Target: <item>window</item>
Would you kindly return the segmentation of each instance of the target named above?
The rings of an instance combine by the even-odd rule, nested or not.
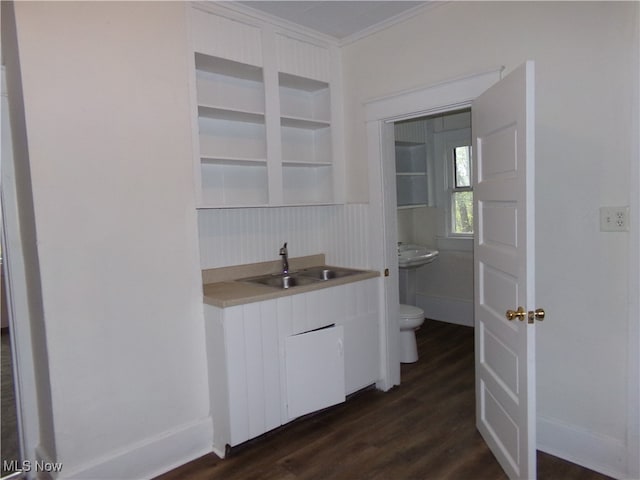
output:
[[[473,197],[471,177],[471,146],[458,146],[453,149],[451,169],[451,235],[469,235],[473,234]]]

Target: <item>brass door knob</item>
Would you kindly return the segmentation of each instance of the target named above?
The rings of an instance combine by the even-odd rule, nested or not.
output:
[[[520,306],[516,311],[510,309],[506,311],[506,315],[507,320],[511,321],[517,319],[523,321],[528,317],[528,323],[532,323],[536,320],[542,321],[545,317],[545,312],[543,308],[539,308],[533,311],[526,312],[523,307]]]
[[[534,311],[529,311],[528,314],[528,323],[532,323],[536,320],[542,321],[545,317],[545,313],[544,309],[540,308],[539,308]]]
[[[527,315],[527,313],[524,309],[524,308],[520,306],[516,311],[510,309],[506,311],[506,316],[507,320],[511,321],[517,318],[521,321],[523,321]]]

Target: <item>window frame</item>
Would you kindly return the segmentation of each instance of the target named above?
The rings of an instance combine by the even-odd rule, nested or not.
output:
[[[474,232],[459,232],[455,231],[455,214],[454,201],[455,193],[462,192],[469,192],[473,193],[474,178],[473,177],[473,153],[470,139],[457,136],[458,138],[448,140],[443,146],[445,150],[445,176],[446,178],[444,187],[446,199],[445,201],[446,219],[445,226],[447,238],[456,239],[474,239]],[[457,147],[469,147],[469,168],[470,186],[466,187],[456,187],[455,150]]]

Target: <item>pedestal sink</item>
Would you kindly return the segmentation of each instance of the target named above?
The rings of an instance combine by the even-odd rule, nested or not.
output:
[[[417,268],[432,262],[436,259],[439,253],[438,250],[432,249],[425,246],[413,244],[402,244],[398,244],[399,285],[400,302],[405,304],[416,305],[416,272]]]
[[[432,249],[425,246],[413,244],[398,244],[398,264],[400,268],[415,268],[430,263],[435,260],[439,253],[438,250]]]

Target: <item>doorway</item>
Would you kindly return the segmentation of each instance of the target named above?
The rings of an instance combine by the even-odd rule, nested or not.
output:
[[[395,322],[399,307],[399,289],[397,246],[398,239],[397,224],[397,204],[395,172],[395,143],[394,122],[470,108],[473,100],[501,79],[502,68],[462,78],[423,89],[404,92],[368,102],[365,107],[368,155],[370,168],[369,184],[371,216],[370,227],[371,237],[369,256],[372,260],[372,268],[389,273],[383,279],[381,294],[381,381],[378,387],[385,390],[400,384],[398,333]]]
[[[476,407],[477,427],[509,476],[516,478],[535,477],[535,342],[534,317],[540,311],[540,320],[545,315],[542,309],[528,311],[529,321],[524,323],[509,322],[515,318],[508,309],[506,321],[503,312],[512,304],[525,305],[531,309],[535,303],[535,271],[533,239],[534,186],[533,182],[535,130],[534,85],[534,62],[527,61],[502,80],[485,78],[488,84],[478,85],[479,75],[384,99],[367,112],[368,147],[379,145],[378,155],[369,150],[370,158],[376,160],[372,167],[372,185],[383,187],[379,201],[374,204],[380,207],[383,256],[387,263],[393,264],[396,233],[389,225],[394,223],[390,206],[394,204],[395,190],[388,177],[394,166],[389,164],[389,139],[393,137],[387,125],[395,120],[387,115],[394,109],[399,117],[417,117],[406,113],[407,107],[416,102],[427,105],[426,113],[446,112],[462,106],[462,101],[443,106],[443,97],[454,101],[468,94],[465,107],[473,105],[473,147],[476,155],[474,204],[477,217],[473,224],[477,230],[474,241],[474,314],[476,349]],[[385,284],[386,312],[389,316],[390,333],[398,304],[389,292],[396,282],[390,281]],[[524,320],[528,313],[521,305],[518,309],[519,320]],[[474,87],[480,86],[480,90],[469,96]]]
[[[426,318],[473,327],[473,190],[471,174],[471,110],[467,108],[394,122],[395,150],[395,171],[397,198],[397,236],[399,247],[404,246],[409,250],[414,246],[438,252],[435,261],[419,266],[399,266],[399,281],[400,303],[414,305],[424,310]]]

